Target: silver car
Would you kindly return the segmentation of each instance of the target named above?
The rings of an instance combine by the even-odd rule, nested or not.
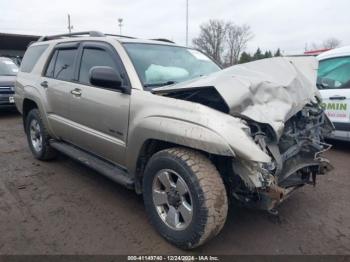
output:
[[[231,67],[223,70],[203,53],[168,42],[107,35],[97,32],[84,32],[75,34],[44,37],[29,47],[25,55],[17,78],[15,100],[18,109],[23,115],[23,122],[31,151],[36,158],[42,160],[52,159],[59,151],[89,166],[115,181],[143,195],[145,207],[150,221],[164,238],[180,248],[189,249],[201,245],[218,234],[225,224],[230,201],[249,207],[266,210],[275,214],[277,206],[293,192],[305,184],[315,184],[317,176],[328,172],[332,166],[320,155],[331,147],[322,138],[334,129],[320,105],[320,95],[316,87],[317,61],[311,58],[273,58]]]

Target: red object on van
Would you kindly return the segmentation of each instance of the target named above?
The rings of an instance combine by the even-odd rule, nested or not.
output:
[[[315,55],[315,56],[327,51],[331,50],[331,48],[325,48],[323,49],[319,49],[315,50],[307,51],[304,52],[304,55]]]

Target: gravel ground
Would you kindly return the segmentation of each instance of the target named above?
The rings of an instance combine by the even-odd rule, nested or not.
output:
[[[189,254],[184,251],[176,249],[161,238],[148,223],[143,205],[142,198],[105,178],[93,171],[63,156],[52,162],[41,162],[34,159],[29,150],[23,130],[21,118],[17,113],[0,113],[0,254]],[[336,168],[328,176],[319,177],[317,187],[307,186],[301,189],[280,206],[278,219],[264,212],[239,208],[232,205],[225,227],[220,235],[204,246],[197,249],[192,253],[202,254],[350,254],[350,143],[334,143],[334,148],[326,154]]]

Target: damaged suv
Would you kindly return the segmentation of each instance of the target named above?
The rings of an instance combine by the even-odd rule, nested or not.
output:
[[[28,48],[17,78],[15,100],[18,110],[22,113],[24,126],[30,148],[36,159],[51,160],[59,151],[87,165],[115,181],[143,195],[145,207],[150,221],[161,235],[176,246],[186,249],[197,247],[217,235],[224,226],[230,201],[271,212],[296,189],[306,184],[315,184],[316,177],[326,173],[332,166],[320,155],[331,147],[323,141],[323,137],[332,131],[333,127],[320,106],[320,96],[315,84],[317,64],[313,58],[273,58],[231,67],[223,70],[206,56],[198,51],[162,41],[136,39],[128,37],[107,35],[95,31],[74,34],[43,37]]]

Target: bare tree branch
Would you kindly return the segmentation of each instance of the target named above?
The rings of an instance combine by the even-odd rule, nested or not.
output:
[[[246,48],[247,44],[253,37],[253,35],[248,25],[241,25],[243,26],[236,25],[230,22],[227,26],[227,36],[226,40],[228,48],[227,54],[226,57],[226,62],[228,66],[234,65],[234,64],[238,63],[241,54]]]
[[[198,38],[193,39],[193,45],[197,48],[202,51],[217,62],[218,64],[222,64],[223,60],[223,54],[225,42],[225,38],[227,29],[227,23],[221,20],[210,20],[209,22],[200,26],[200,34]]]
[[[332,37],[330,38],[329,38],[324,41],[323,42],[322,46],[324,47],[322,48],[330,48],[332,49],[340,46],[341,41],[336,38]]]

